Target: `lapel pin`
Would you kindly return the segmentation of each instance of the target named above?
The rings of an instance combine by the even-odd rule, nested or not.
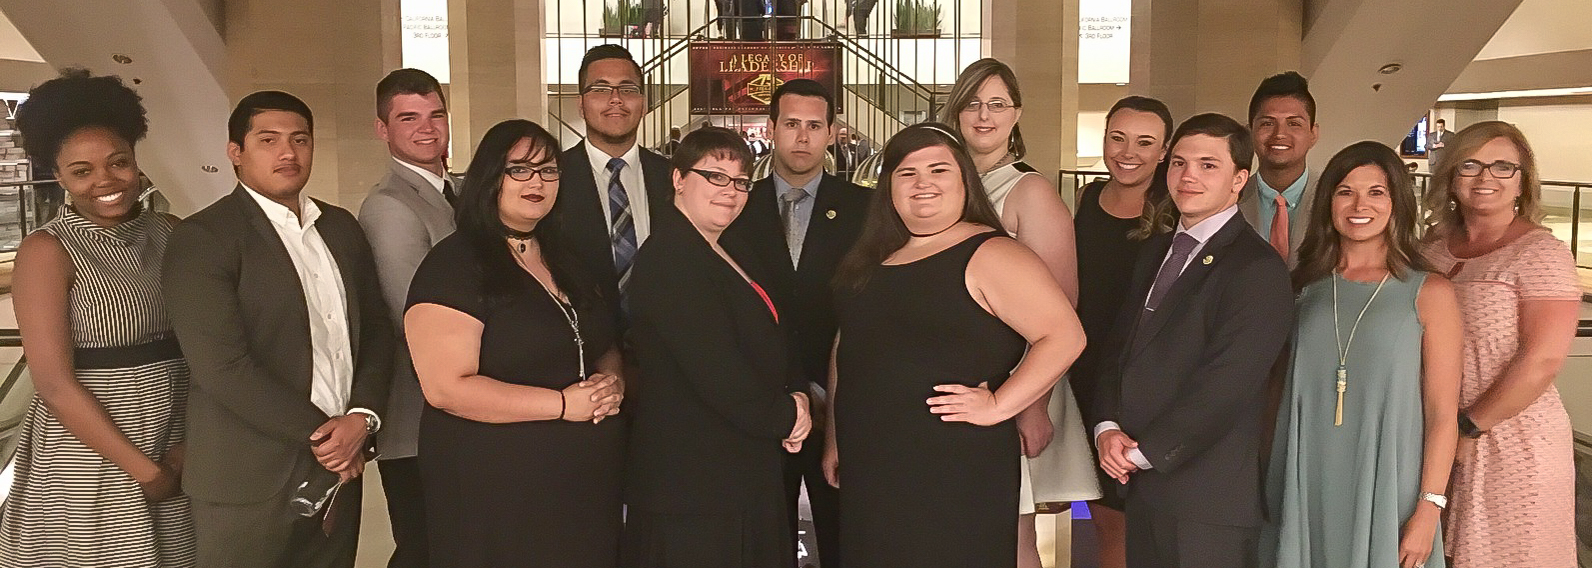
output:
[[[837,215],[835,210],[831,209],[827,210],[825,215],[827,219],[831,219],[831,220],[835,219]]]
[[[1214,260],[1214,256],[1208,255],[1202,259],[1202,263],[1206,265],[1212,264]]]

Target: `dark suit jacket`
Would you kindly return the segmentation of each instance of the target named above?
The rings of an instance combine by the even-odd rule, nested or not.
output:
[[[722,512],[784,506],[784,452],[780,442],[791,433],[795,419],[785,337],[761,297],[688,223],[664,223],[639,250],[631,278],[632,336],[642,371],[625,403],[632,424],[627,469],[627,502],[634,507],[673,514],[697,511]]]
[[[1141,500],[1179,518],[1221,525],[1255,527],[1262,521],[1262,494],[1258,455],[1267,376],[1292,330],[1294,302],[1285,263],[1240,215],[1236,215],[1198,252],[1153,313],[1140,324],[1143,305],[1174,235],[1162,233],[1145,244],[1138,260],[1130,291],[1103,353],[1120,354],[1102,357],[1099,392],[1089,427],[1106,420],[1118,422],[1154,468],[1133,474],[1126,489],[1129,499]]]
[[[783,326],[791,337],[790,352],[805,379],[826,387],[830,353],[837,328],[831,283],[837,266],[860,236],[867,207],[869,190],[824,173],[818,187],[798,266],[791,265],[773,177],[756,182],[741,215],[726,229],[722,242],[737,258],[756,257],[755,269],[764,272],[752,276],[767,288],[781,314]]]
[[[310,450],[309,436],[330,418],[310,401],[312,355],[308,315],[301,284],[286,248],[258,204],[241,187],[180,223],[171,236],[164,263],[163,290],[171,321],[192,373],[187,412],[187,452],[182,484],[188,494],[202,501],[236,504],[258,503],[285,491],[289,484],[302,481],[319,466]],[[354,370],[349,406],[384,412],[392,366],[393,334],[369,246],[355,218],[346,210],[316,201],[323,213],[315,224],[339,268],[345,289]]]
[[[603,212],[608,206],[605,187],[599,191],[588,153],[593,151],[585,141],[563,152],[560,161],[560,229],[564,244],[571,248],[588,273],[596,278],[600,293],[610,302],[610,312],[619,317],[618,274],[615,269],[609,227]],[[650,216],[651,232],[657,232],[660,225],[675,219],[685,222],[673,204],[672,168],[668,159],[642,147],[639,151]]]

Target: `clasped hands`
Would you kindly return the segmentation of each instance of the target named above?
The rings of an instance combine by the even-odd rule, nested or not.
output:
[[[1113,429],[1100,433],[1096,440],[1096,445],[1099,456],[1099,466],[1110,476],[1122,484],[1127,484],[1129,475],[1140,470],[1139,466],[1128,456],[1130,451],[1137,448],[1139,444],[1119,429]]]
[[[624,396],[625,382],[620,376],[606,373],[593,373],[588,379],[566,387],[561,393],[564,398],[564,413],[561,419],[573,422],[586,422],[599,423],[608,417],[618,414]]]
[[[793,392],[789,394],[795,401],[796,419],[790,435],[782,441],[783,448],[790,453],[796,453],[800,451],[804,441],[811,432],[813,424],[812,410],[809,395],[803,392]]]

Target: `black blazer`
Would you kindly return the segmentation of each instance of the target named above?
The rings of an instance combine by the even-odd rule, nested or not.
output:
[[[1140,324],[1142,308],[1174,234],[1162,234],[1145,243],[1136,266],[1132,286],[1103,352],[1102,358],[1099,390],[1090,428],[1102,421],[1115,421],[1134,439],[1153,469],[1133,474],[1126,489],[1129,499],[1143,499],[1182,518],[1223,525],[1258,526],[1262,519],[1262,490],[1259,467],[1262,412],[1269,373],[1293,327],[1294,305],[1286,264],[1240,215],[1234,215],[1196,255],[1154,312]]]
[[[632,338],[641,367],[625,405],[632,424],[627,469],[627,502],[633,507],[674,514],[695,511],[727,512],[783,506],[784,494],[782,440],[790,434],[796,417],[784,336],[762,297],[685,222],[661,224],[638,253],[631,278]]]
[[[619,316],[618,274],[615,269],[608,223],[603,212],[607,205],[605,186],[600,194],[588,154],[588,143],[582,142],[565,151],[560,158],[561,175],[559,199],[562,203],[558,229],[565,245],[570,248],[589,274],[594,275],[599,291],[610,303],[610,313]],[[673,204],[672,167],[668,159],[641,147],[639,152],[649,209],[651,232],[657,232],[660,225],[676,220],[685,221]]]
[[[330,418],[310,401],[312,354],[307,308],[299,278],[283,243],[258,204],[241,187],[180,223],[171,236],[163,266],[163,292],[171,321],[192,373],[187,410],[187,451],[182,483],[187,494],[204,501],[235,504],[256,503],[276,495],[319,468],[310,449],[309,436]],[[393,323],[388,315],[369,246],[356,219],[346,210],[317,201],[322,213],[315,225],[337,264],[346,292],[347,313],[354,370],[349,406],[370,409],[380,415],[386,407],[393,357]]]
[[[826,387],[830,354],[838,325],[835,312],[831,283],[838,265],[860,236],[867,208],[868,189],[824,173],[818,187],[798,266],[791,265],[773,177],[756,182],[740,216],[726,229],[722,243],[736,258],[756,257],[758,262],[747,270],[759,270],[753,277],[767,288],[782,316],[782,323],[791,339],[790,353],[803,378]]]

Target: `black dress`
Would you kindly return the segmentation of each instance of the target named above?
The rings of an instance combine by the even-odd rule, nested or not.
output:
[[[1100,179],[1087,185],[1079,199],[1074,220],[1079,280],[1079,295],[1077,312],[1088,342],[1085,348],[1071,368],[1070,383],[1080,408],[1089,414],[1094,407],[1103,347],[1130,288],[1136,259],[1144,241],[1130,239],[1127,234],[1139,226],[1138,218],[1123,219],[1113,216],[1100,206],[1100,197],[1106,182]],[[1099,502],[1120,511],[1124,505],[1118,491],[1110,490],[1119,484],[1097,468],[1102,488],[1106,488]],[[1085,424],[1086,430],[1092,431],[1095,424]]]
[[[630,568],[787,568],[795,565],[795,552],[785,494],[785,452],[780,442],[791,433],[796,419],[795,400],[787,393],[805,383],[787,360],[787,341],[771,303],[755,284],[749,283],[715,252],[701,234],[671,207],[667,212],[654,211],[653,233],[637,253],[630,280],[629,300],[633,321],[630,332],[641,370],[625,401],[632,420],[626,476],[626,517],[623,564]],[[753,258],[735,258],[751,274],[766,273],[755,269]]]
[[[991,390],[998,388],[1024,355],[1026,340],[982,307],[968,294],[965,272],[973,253],[990,238],[1008,238],[993,231],[969,238],[945,250],[915,262],[877,267],[863,290],[855,294],[839,293],[840,338],[835,406],[840,464],[841,550],[848,566],[909,566],[915,568],[991,568],[1015,566],[1019,485],[1019,440],[1012,420],[991,427],[945,422],[930,412],[926,400],[938,394],[932,387],[953,382],[971,387],[988,380]]]
[[[419,457],[432,565],[449,567],[606,568],[616,567],[622,519],[621,478],[625,428],[617,416],[599,424],[552,421],[489,424],[458,417],[428,405],[421,417]],[[553,299],[528,273],[517,270],[512,295],[487,294],[482,263],[464,235],[456,233],[439,242],[422,262],[410,287],[408,305],[430,303],[456,309],[482,322],[479,374],[507,383],[559,390],[579,381],[578,351],[571,326]],[[578,311],[588,373],[614,340],[613,326],[602,301]]]

